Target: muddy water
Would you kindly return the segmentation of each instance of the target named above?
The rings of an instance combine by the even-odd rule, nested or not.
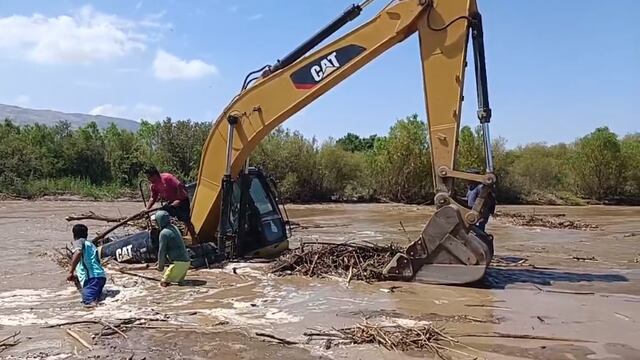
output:
[[[80,308],[77,291],[64,280],[65,272],[41,253],[68,243],[71,227],[64,219],[66,215],[93,210],[114,215],[136,213],[141,205],[131,203],[49,202],[0,202],[0,255],[0,338],[21,329],[22,343],[0,354],[0,358],[141,358],[294,359],[315,358],[394,359],[431,357],[426,353],[400,354],[372,346],[347,347],[325,350],[321,343],[284,346],[256,337],[256,330],[303,343],[307,329],[347,326],[361,321],[364,316],[375,322],[409,324],[432,322],[446,325],[447,331],[474,349],[455,347],[460,351],[485,359],[640,359],[640,263],[640,237],[624,237],[628,233],[640,232],[640,208],[614,207],[535,207],[535,213],[564,213],[570,218],[598,224],[602,230],[592,232],[520,228],[494,221],[487,228],[496,238],[496,254],[503,257],[524,258],[537,267],[492,268],[483,283],[473,287],[453,287],[391,282],[368,284],[331,279],[279,278],[265,274],[264,265],[232,263],[221,269],[191,271],[188,276],[193,286],[159,288],[155,282],[110,271],[104,305],[91,311]],[[289,206],[290,217],[302,225],[295,233],[294,242],[318,240],[327,241],[363,240],[382,243],[391,241],[406,244],[418,234],[434,209],[427,207],[392,205],[333,205]],[[82,319],[118,320],[134,317],[161,320],[153,324],[198,325],[207,332],[133,329],[127,339],[113,337],[96,340],[93,350],[86,350],[59,328],[42,328],[47,325]],[[560,341],[472,337],[468,336],[493,332],[567,338],[573,341]],[[89,340],[95,326],[73,325],[74,330]],[[87,221],[91,231],[98,232],[107,228],[104,224]],[[504,207],[503,211],[534,211],[534,207]],[[573,256],[596,257],[598,261],[586,262],[573,260]],[[158,271],[148,270],[142,274],[158,278]],[[454,358],[470,358],[466,355],[451,353]]]

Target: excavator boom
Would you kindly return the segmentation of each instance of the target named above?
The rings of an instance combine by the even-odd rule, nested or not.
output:
[[[419,40],[432,159],[437,211],[418,240],[408,247],[406,254],[399,255],[385,270],[389,278],[441,283],[466,283],[481,277],[493,254],[489,236],[475,227],[490,185],[485,187],[473,209],[468,209],[453,200],[453,183],[456,178],[476,181],[488,185],[494,184],[488,128],[490,113],[487,95],[481,20],[474,0],[397,0],[388,5],[373,18],[345,35],[314,51],[308,52],[338,28],[357,16],[371,0],[353,6],[328,26],[273,66],[266,68],[261,77],[250,86],[246,79],[242,90],[216,120],[204,146],[192,210],[192,221],[201,240],[214,240],[220,224],[224,180],[241,173],[251,152],[273,129],[383,53],[417,32]],[[454,169],[458,139],[468,39],[470,34],[473,38],[479,105],[479,117],[485,131],[485,150],[488,172],[484,175],[465,173]],[[426,276],[419,276],[419,269],[437,267]]]

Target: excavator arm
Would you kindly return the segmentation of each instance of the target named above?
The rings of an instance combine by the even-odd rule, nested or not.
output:
[[[192,210],[192,221],[201,240],[213,240],[220,223],[224,180],[240,173],[252,151],[273,129],[383,53],[417,32],[419,40],[432,159],[437,211],[418,240],[409,247],[406,254],[400,254],[384,271],[390,278],[413,279],[420,268],[431,265],[461,267],[486,267],[492,256],[492,251],[487,244],[489,236],[474,229],[490,186],[495,182],[488,131],[490,112],[487,95],[481,20],[474,0],[398,0],[389,4],[372,19],[350,32],[313,52],[308,52],[346,23],[356,17],[372,0],[366,0],[362,4],[354,5],[317,34],[273,66],[265,67],[262,75],[250,86],[246,79],[242,90],[223,111],[214,124],[203,150]],[[473,39],[479,106],[478,114],[485,133],[485,152],[488,172],[483,176],[454,170],[459,130],[467,47],[470,33]],[[476,181],[486,185],[473,209],[468,209],[453,200],[453,183],[456,178]],[[453,282],[466,282],[475,276],[450,276]],[[441,276],[427,277],[424,282],[448,282]]]

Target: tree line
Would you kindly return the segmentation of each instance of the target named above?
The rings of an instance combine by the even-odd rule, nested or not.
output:
[[[0,126],[0,192],[19,197],[36,197],[46,195],[75,194],[97,198],[109,198],[135,195],[142,168],[153,163],[162,171],[171,171],[187,183],[196,180],[202,146],[211,128],[211,124],[166,118],[164,122],[154,123],[142,121],[137,132],[120,129],[113,125],[101,131],[94,122],[75,130],[65,121],[52,126],[36,125],[17,126],[7,119]],[[430,146],[425,125],[415,114],[396,121],[387,134],[364,137],[350,133],[338,139],[328,139],[321,143],[298,132],[279,127],[263,140],[251,156],[250,163],[263,169],[277,181],[280,196],[287,201],[298,202],[341,201],[389,201],[411,203],[431,203],[434,193],[432,180]],[[498,201],[504,203],[579,204],[589,200],[632,203],[640,200],[640,133],[619,136],[603,126],[569,144],[534,143],[507,150],[504,138],[493,139]],[[485,161],[480,128],[461,128],[456,168],[463,170],[473,168],[483,170]],[[463,193],[465,184],[459,183],[456,190]]]

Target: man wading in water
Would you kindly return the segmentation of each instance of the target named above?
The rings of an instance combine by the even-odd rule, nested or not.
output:
[[[82,298],[82,302],[85,307],[93,307],[97,305],[100,299],[103,288],[106,282],[106,275],[99,258],[97,248],[91,241],[87,240],[88,234],[88,228],[82,224],[75,224],[72,229],[73,237],[74,241],[72,249],[73,253],[67,281],[73,281],[78,280],[81,290]]]
[[[190,260],[185,246],[179,230],[175,226],[171,224],[169,214],[165,211],[161,210],[155,213],[155,220],[160,231],[159,238],[158,263],[158,271],[164,271],[162,280],[160,286],[164,287],[168,286],[172,283],[176,283],[181,284],[185,277],[190,266]],[[168,261],[173,263],[164,272],[165,264]]]
[[[155,166],[151,166],[145,169],[145,174],[150,183],[150,189],[151,195],[147,206],[147,210],[151,209],[156,202],[161,199],[167,203],[162,208],[172,216],[184,223],[190,236],[194,244],[198,243],[196,232],[191,220],[190,211],[190,203],[186,187],[173,175],[169,173],[160,173]]]

